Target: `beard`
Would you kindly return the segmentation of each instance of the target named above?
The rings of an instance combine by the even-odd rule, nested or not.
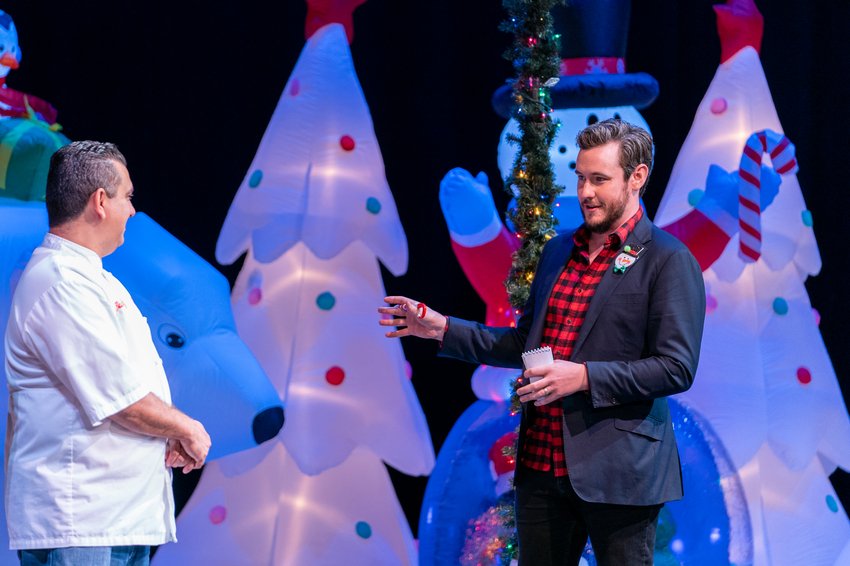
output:
[[[609,203],[600,203],[596,211],[600,210],[604,213],[602,217],[596,220],[589,220],[587,212],[582,206],[582,213],[585,224],[592,233],[601,234],[606,234],[617,228],[616,224],[620,222],[628,204],[628,194],[624,191],[620,199]]]

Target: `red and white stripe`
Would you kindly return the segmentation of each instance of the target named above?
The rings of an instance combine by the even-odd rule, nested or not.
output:
[[[761,187],[761,169],[763,154],[769,154],[774,170],[780,174],[796,172],[797,168],[794,146],[786,136],[769,130],[763,130],[752,134],[745,144],[739,168],[739,229],[740,247],[739,254],[745,262],[755,262],[760,258],[762,241],[760,191]]]

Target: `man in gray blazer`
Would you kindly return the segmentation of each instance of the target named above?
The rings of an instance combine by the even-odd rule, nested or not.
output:
[[[442,341],[441,355],[489,365],[522,368],[521,353],[545,345],[553,349],[554,363],[524,371],[528,383],[517,390],[523,405],[515,483],[520,566],[577,565],[588,535],[599,566],[652,565],[657,517],[664,502],[683,497],[681,470],[666,397],[689,389],[696,371],[705,313],[705,291],[700,268],[686,246],[647,220],[639,204],[652,167],[653,143],[647,131],[619,120],[607,120],[590,126],[578,134],[577,187],[584,224],[573,233],[554,237],[543,250],[526,305],[516,327],[493,327],[444,316],[409,297],[387,296],[380,325],[400,327],[387,333],[388,337],[416,336]]]

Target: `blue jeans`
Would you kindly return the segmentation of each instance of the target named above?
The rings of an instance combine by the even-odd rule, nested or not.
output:
[[[575,492],[568,477],[555,477],[552,473],[523,469],[516,482],[516,518],[520,566],[577,566],[589,536],[598,566],[652,566],[657,519],[662,505],[642,506],[617,505],[585,502]]]
[[[149,566],[150,547],[146,546],[116,546],[114,547],[73,547],[49,549],[19,550],[18,555],[21,566]]]

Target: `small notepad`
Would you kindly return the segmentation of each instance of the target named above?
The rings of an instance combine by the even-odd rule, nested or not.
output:
[[[551,364],[554,362],[552,351],[550,347],[546,346],[541,348],[537,348],[523,353],[522,356],[523,363],[525,368],[528,369]],[[540,379],[540,377],[531,377],[529,378],[532,383]]]

